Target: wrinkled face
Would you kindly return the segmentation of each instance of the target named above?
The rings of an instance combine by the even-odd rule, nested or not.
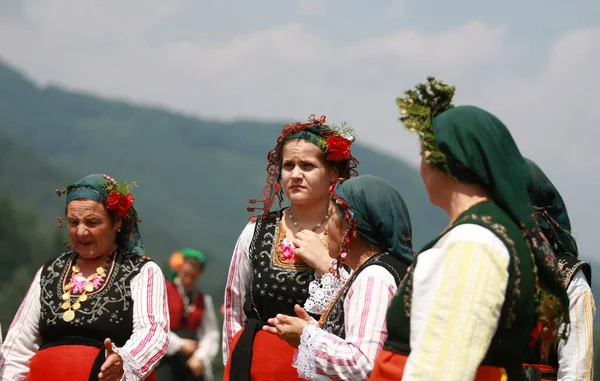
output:
[[[185,261],[181,267],[178,272],[178,276],[184,289],[192,289],[200,277],[202,273],[201,267],[195,265],[188,261]]]
[[[430,201],[433,205],[440,206],[441,204],[443,195],[445,194],[444,189],[446,185],[445,182],[447,176],[441,171],[431,164],[426,163],[424,160],[421,160],[420,173],[429,196]]]
[[[330,216],[327,227],[328,239],[329,254],[331,258],[336,258],[340,254],[340,250],[342,242],[342,238],[345,230],[346,225],[342,214],[339,209],[333,201],[330,201],[329,206],[328,212]]]
[[[303,139],[294,139],[285,143],[282,152],[282,170],[281,181],[283,189],[285,193],[292,203],[300,205],[318,202],[329,197],[328,190],[333,181],[338,178],[338,171],[325,160],[323,153],[319,147]]]
[[[70,202],[67,206],[66,219],[72,247],[82,258],[88,259],[92,259],[104,256],[109,254],[114,251],[117,231],[121,226],[121,219],[113,223],[107,210],[103,204],[89,199],[77,199]]]

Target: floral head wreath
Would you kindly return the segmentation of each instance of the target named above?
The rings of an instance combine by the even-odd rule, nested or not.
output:
[[[121,231],[118,235],[117,239],[121,241],[122,246],[135,254],[144,255],[145,253],[141,242],[141,238],[138,227],[138,223],[141,222],[134,207],[134,198],[130,191],[136,186],[135,182],[119,182],[107,175],[103,174],[101,175],[91,175],[84,178],[75,183],[69,184],[62,188],[55,191],[58,197],[65,195],[67,196],[67,204],[74,199],[85,198],[103,203],[108,210],[114,212],[123,219]],[[63,220],[58,216],[58,224],[59,228],[63,227]],[[65,241],[65,246],[70,247],[69,243]]]
[[[357,236],[356,224],[360,222],[354,218],[354,213],[348,202],[337,196],[336,189],[338,184],[346,179],[339,178],[329,187],[329,193],[333,201],[342,213],[345,223],[345,229],[341,240],[341,244],[339,254],[333,262],[329,271],[336,277],[340,277],[340,270],[343,264],[343,262],[351,246],[351,240]]]
[[[400,110],[401,115],[400,119],[409,130],[418,134],[421,142],[423,159],[426,163],[434,165],[434,166],[452,176],[448,167],[448,160],[445,154],[441,152],[437,146],[435,136],[432,125],[432,121],[434,117],[449,109],[454,107],[452,101],[456,88],[448,85],[442,81],[438,81],[433,77],[427,77],[427,84],[419,83],[414,90],[406,90],[404,98],[397,98],[396,102]]]
[[[251,213],[258,209],[263,209],[262,217],[266,218],[269,214],[272,207],[277,197],[280,208],[283,201],[283,190],[279,182],[281,175],[281,157],[284,144],[288,139],[293,138],[304,131],[308,133],[307,140],[317,145],[323,152],[327,160],[335,164],[340,171],[341,177],[346,178],[357,175],[356,168],[359,162],[352,154],[351,147],[356,139],[355,131],[344,121],[340,126],[326,124],[326,116],[321,116],[318,120],[313,113],[306,123],[298,122],[290,124],[284,126],[275,146],[267,155],[268,162],[267,169],[267,183],[263,190],[264,200],[254,198],[249,201],[252,205],[246,209]],[[263,203],[262,207],[254,206],[258,203]]]

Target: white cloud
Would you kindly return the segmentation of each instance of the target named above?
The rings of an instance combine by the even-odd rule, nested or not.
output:
[[[410,5],[410,0],[390,0],[390,5],[388,8],[387,16],[391,18],[396,20],[401,19],[406,16]]]
[[[297,0],[296,2],[299,10],[304,14],[315,14],[320,13],[325,11],[326,7],[326,0]]]

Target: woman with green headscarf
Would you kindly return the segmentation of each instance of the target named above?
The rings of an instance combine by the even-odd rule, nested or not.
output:
[[[571,325],[568,339],[550,348],[549,355],[545,362],[535,351],[528,361],[533,366],[541,370],[544,380],[556,380],[563,381],[572,380],[591,381],[593,377],[593,321],[595,313],[595,305],[591,289],[591,268],[589,264],[582,261],[578,258],[578,251],[577,244],[571,232],[571,225],[566,206],[560,194],[551,181],[537,164],[526,158],[528,166],[532,172],[527,186],[539,225],[554,249],[563,278],[563,285],[566,289],[569,299],[569,312]]]
[[[422,249],[391,303],[387,316],[388,338],[377,360],[371,380],[498,380],[528,380],[522,366],[529,345],[541,339],[544,348],[560,338],[559,326],[568,321],[568,302],[552,250],[535,222],[526,187],[528,173],[525,162],[508,130],[498,118],[483,109],[471,106],[452,107],[452,99],[455,89],[430,77],[427,83],[406,92],[406,97],[398,100],[404,124],[421,137],[421,174],[431,203],[447,211],[450,222],[440,235]]]
[[[317,319],[340,283],[332,280],[328,271],[331,266],[327,248],[328,236],[326,228],[328,218],[329,188],[339,177],[348,178],[355,174],[355,168],[358,163],[352,154],[351,147],[355,139],[353,130],[344,124],[340,126],[328,125],[325,116],[317,119],[313,114],[306,123],[298,122],[284,126],[274,148],[268,153],[267,182],[263,190],[264,200],[252,199],[249,212],[262,209],[261,214],[252,218],[241,233],[232,256],[225,293],[223,336],[223,357],[226,364],[224,380],[241,381],[249,380],[274,381],[297,379],[295,370],[292,366],[293,350],[284,342],[260,329],[267,319],[279,313],[294,314],[294,304],[304,305]],[[281,208],[284,194],[289,201],[289,207]],[[280,210],[271,210],[278,199]]]
[[[0,380],[55,381],[75,381],[156,380],[153,369],[167,350],[169,322],[165,291],[165,280],[160,268],[145,255],[138,227],[138,219],[131,190],[135,183],[119,183],[107,175],[92,174],[56,192],[59,196],[66,195],[66,223],[70,239],[69,251],[48,261],[37,273],[16,315],[0,352]],[[59,217],[59,226],[64,225]]]
[[[159,364],[156,371],[158,381],[192,381],[196,380],[213,381],[212,362],[219,350],[220,338],[214,306],[211,296],[202,292],[196,288],[197,282],[205,271],[206,257],[204,253],[196,249],[186,248],[172,254],[169,261],[171,272],[166,285],[170,320],[169,346],[166,355]]]
[[[297,350],[294,363],[300,377],[311,380],[327,378],[338,380],[368,380],[376,357],[386,337],[385,312],[397,289],[398,284],[413,260],[411,237],[411,225],[408,211],[399,192],[384,180],[376,177],[363,175],[349,180],[339,182],[331,188],[330,219],[328,226],[330,241],[330,256],[336,259],[336,272],[344,263],[355,270],[318,321],[312,319],[298,304],[295,309],[298,318],[278,313],[263,329],[281,337]]]

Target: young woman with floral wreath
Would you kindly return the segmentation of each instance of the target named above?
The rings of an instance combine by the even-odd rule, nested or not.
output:
[[[90,380],[113,381],[156,380],[152,370],[166,351],[168,343],[169,321],[165,291],[165,280],[160,268],[145,255],[138,227],[138,219],[133,197],[130,192],[133,183],[118,183],[107,175],[94,174],[87,176],[57,192],[59,196],[66,194],[66,218],[71,250],[45,263],[37,273],[12,323],[0,352],[0,380],[57,381],[85,381]],[[63,224],[59,217],[59,227]]]
[[[388,338],[376,361],[371,380],[523,381],[530,379],[522,367],[528,347],[541,340],[543,349],[562,336],[561,324],[568,321],[568,301],[552,249],[535,221],[526,186],[529,174],[525,161],[508,130],[500,120],[485,110],[472,106],[453,107],[452,99],[455,89],[430,77],[427,83],[406,92],[406,97],[398,100],[403,121],[409,130],[419,133],[422,151],[421,174],[431,203],[447,211],[450,223],[432,242],[424,247],[399,287],[387,313]]]
[[[268,154],[267,183],[263,191],[265,200],[251,199],[252,207],[248,210],[262,209],[264,213],[251,219],[238,239],[231,262],[225,294],[225,311],[223,334],[223,350],[225,369],[225,380],[255,380],[264,381],[297,379],[296,371],[292,366],[293,350],[283,341],[261,330],[267,319],[279,313],[293,314],[295,304],[301,304],[318,317],[329,300],[334,296],[339,284],[330,274],[331,260],[328,254],[326,225],[328,220],[329,186],[339,178],[348,178],[355,173],[357,161],[352,155],[351,146],[355,138],[352,130],[346,126],[329,126],[324,115],[318,119],[312,115],[306,123],[293,123],[284,127],[275,146]],[[289,208],[271,211],[276,198],[281,203],[285,194],[290,202]],[[309,288],[313,291],[309,299]]]
[[[298,350],[293,364],[301,377],[311,380],[327,378],[337,380],[367,380],[373,368],[375,358],[382,347],[387,334],[385,323],[385,313],[399,283],[414,259],[411,236],[411,225],[408,211],[399,192],[381,178],[364,175],[336,183],[331,189],[330,218],[328,226],[330,254],[340,266],[344,262],[355,270],[318,322],[307,314],[299,305],[295,307],[298,318],[280,314],[268,321],[272,326],[264,326],[265,330],[282,338]]]

